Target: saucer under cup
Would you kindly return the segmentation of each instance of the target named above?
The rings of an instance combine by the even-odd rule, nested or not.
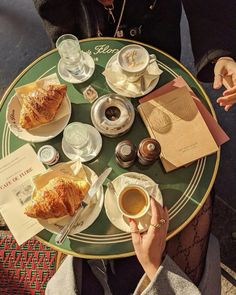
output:
[[[63,137],[62,142],[62,149],[64,154],[71,160],[79,160],[83,163],[91,160],[95,158],[99,153],[102,147],[102,138],[99,132],[92,126],[88,124],[84,124],[88,130],[89,135],[90,139],[89,140],[89,146],[90,152],[81,154],[79,154],[77,150],[67,143]]]
[[[163,205],[163,201],[162,196],[157,184],[149,177],[143,174],[139,173],[132,172],[128,172],[121,175],[116,178],[112,181],[114,187],[119,195],[120,189],[121,191],[120,184],[121,183],[124,185],[130,184],[134,184],[142,186],[146,190],[148,191],[149,195],[154,192],[152,189],[155,185],[155,192],[154,197],[156,201]],[[122,231],[130,233],[130,223],[127,217],[122,215],[118,207],[116,198],[108,188],[105,193],[105,199],[104,203],[105,209],[107,216],[110,221],[114,226]],[[140,232],[146,231],[150,225],[151,213],[151,208],[143,217],[136,219],[136,221]],[[123,183],[122,177],[126,177],[127,184]]]
[[[67,82],[74,84],[77,84],[82,83],[86,81],[93,75],[95,68],[95,64],[93,59],[87,52],[83,52],[82,50],[81,54],[82,53],[84,61],[85,73],[80,77],[76,77],[76,76],[71,74],[66,68],[66,66],[63,61],[61,58],[58,64],[58,72],[61,78]]]
[[[153,79],[148,87],[146,87],[144,91],[141,91],[141,90],[137,92],[129,91],[127,85],[126,86],[126,87],[116,85],[105,76],[106,82],[111,89],[116,93],[123,96],[130,98],[134,98],[143,96],[151,92],[156,86],[160,78],[160,74],[154,79]],[[119,65],[117,61],[118,53],[114,54],[109,60],[106,65],[105,71],[114,68],[116,69],[118,74],[119,74],[121,70]],[[156,61],[150,64],[149,64],[145,71],[148,71],[152,69],[155,70],[160,70]],[[129,81],[125,84],[131,85],[134,83]]]

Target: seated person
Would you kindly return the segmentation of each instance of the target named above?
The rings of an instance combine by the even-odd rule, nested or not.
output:
[[[168,225],[168,213],[166,208],[163,209],[157,202],[151,199],[151,205],[152,215],[149,230],[141,235],[134,220],[130,220],[130,225],[133,245],[136,253],[137,259],[132,258],[119,259],[111,261],[103,260],[90,260],[80,259],[70,256],[66,258],[59,269],[49,282],[45,293],[49,295],[58,294],[80,294],[87,295],[85,294],[127,295],[132,293],[136,295],[140,294],[167,295],[171,294],[192,295],[220,295],[220,267],[219,246],[216,238],[210,236],[207,252],[204,272],[197,287],[190,279],[168,255],[164,255]],[[200,253],[195,253],[197,257]]]
[[[36,8],[43,21],[48,34],[54,44],[59,36],[63,34],[70,33],[75,35],[80,39],[99,36],[107,36],[122,37],[143,42],[156,47],[168,53],[177,59],[180,59],[181,48],[180,31],[180,23],[182,7],[181,1],[183,5],[188,19],[191,38],[191,43],[195,61],[197,78],[201,81],[206,82],[210,82],[214,81],[214,88],[220,88],[223,84],[232,88],[222,93],[224,94],[217,101],[227,112],[236,101],[236,46],[234,41],[236,37],[236,6],[234,0],[229,0],[225,2],[218,0],[200,0],[196,1],[188,0],[149,0],[145,1],[141,0],[80,0],[76,1],[72,0],[33,0]],[[227,77],[228,83],[222,78]]]

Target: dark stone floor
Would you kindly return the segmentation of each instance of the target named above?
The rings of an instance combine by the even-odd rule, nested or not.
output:
[[[216,197],[212,232],[220,239],[222,262],[222,294],[236,294],[235,284],[236,280],[236,239],[232,239],[232,232],[236,230],[236,183],[236,106],[227,113],[215,103],[217,97],[221,91],[213,91],[210,84],[205,84],[203,86],[211,100],[217,115],[218,120],[220,124],[232,139],[222,147],[221,160],[218,175],[215,184]],[[31,62],[51,48],[51,44],[43,28],[41,21],[36,12],[31,0],[0,0],[0,38],[1,42],[0,59],[0,98],[13,79]],[[182,63],[194,73],[193,60],[186,17],[183,15],[181,26],[182,30]]]

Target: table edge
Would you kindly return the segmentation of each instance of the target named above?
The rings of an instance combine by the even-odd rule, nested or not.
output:
[[[190,71],[176,59],[167,53],[155,47],[142,42],[132,40],[124,38],[104,37],[95,37],[91,38],[80,39],[80,42],[85,42],[95,40],[103,40],[126,41],[138,44],[140,44],[160,52],[165,56],[172,60],[190,76],[198,86],[207,102],[208,105],[215,120],[217,121],[216,114],[208,96],[202,86]],[[177,234],[188,225],[191,220],[196,216],[202,207],[206,200],[210,192],[216,178],[217,172],[219,167],[220,157],[220,147],[217,152],[217,156],[214,170],[212,178],[207,190],[203,198],[197,208],[187,220],[179,227],[175,230],[169,233],[166,240],[170,239]],[[45,241],[41,237],[35,236],[37,240],[57,251],[77,257],[91,259],[99,258],[102,259],[108,259],[129,257],[135,255],[134,251],[123,254],[103,255],[93,255],[77,253],[73,251],[64,250],[50,243]],[[6,98],[14,86],[17,82],[33,65],[37,63],[45,57],[57,51],[57,48],[55,48],[41,55],[37,58],[24,69],[13,81],[8,87],[4,93],[0,102],[0,111],[6,99]]]

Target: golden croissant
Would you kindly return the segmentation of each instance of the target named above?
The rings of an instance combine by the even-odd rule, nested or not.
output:
[[[62,84],[63,85],[48,85],[46,89],[40,88],[26,95],[22,101],[22,105],[19,122],[22,128],[26,129],[30,129],[41,125],[49,122],[53,120],[66,94],[66,89],[67,89],[66,85]]]
[[[49,218],[57,218],[62,217],[67,215],[74,216],[75,212],[79,207],[84,197],[88,190],[89,186],[88,182],[85,180],[75,180],[67,178],[59,177],[50,180],[48,184],[44,187],[37,191],[35,196],[33,200],[25,209],[25,214],[31,217],[36,218],[48,219]]]

